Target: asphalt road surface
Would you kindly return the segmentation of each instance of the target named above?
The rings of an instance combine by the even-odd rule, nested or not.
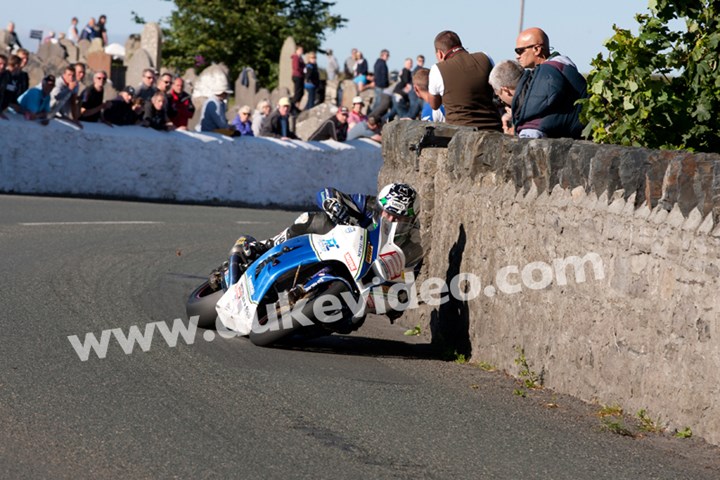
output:
[[[655,434],[629,437],[602,430],[597,407],[543,389],[524,398],[512,393],[518,386],[509,375],[436,359],[426,337],[409,337],[382,317],[369,318],[364,327],[350,336],[334,336],[280,348],[258,348],[244,338],[206,340],[200,329],[190,345],[181,339],[174,348],[156,334],[146,353],[138,346],[128,355],[112,338],[104,359],[92,353],[83,362],[67,337],[119,329],[184,319],[185,298],[223,258],[240,232],[261,238],[276,233],[293,220],[297,212],[0,195],[0,478],[378,478],[702,479],[720,479],[720,450],[694,438],[683,440]]]

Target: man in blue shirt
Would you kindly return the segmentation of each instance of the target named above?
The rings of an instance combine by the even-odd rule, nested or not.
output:
[[[29,89],[19,97],[18,102],[22,112],[27,120],[41,120],[42,125],[47,125],[49,121],[48,116],[50,112],[50,94],[55,85],[55,77],[52,75],[47,75],[43,80],[41,84],[35,87]]]

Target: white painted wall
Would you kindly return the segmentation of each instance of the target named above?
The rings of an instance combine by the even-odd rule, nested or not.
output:
[[[272,206],[305,207],[313,205],[316,191],[330,185],[346,192],[377,193],[377,174],[382,166],[381,147],[371,140],[357,140],[345,143],[331,141],[319,142],[286,141],[250,137],[230,138],[215,134],[200,134],[192,132],[160,132],[141,127],[110,127],[103,124],[84,123],[82,130],[55,119],[46,127],[15,115],[8,115],[9,120],[0,119],[0,191],[8,193],[90,195],[201,202],[237,203],[254,206]]]

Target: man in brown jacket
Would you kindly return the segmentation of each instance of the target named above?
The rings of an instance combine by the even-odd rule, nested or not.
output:
[[[436,36],[434,43],[438,63],[432,66],[430,71],[428,91],[422,94],[422,98],[435,110],[444,105],[447,123],[456,125],[476,127],[480,129],[502,131],[499,113],[493,102],[493,91],[488,80],[493,63],[484,52],[470,53],[465,50],[458,35],[454,32],[446,30]]]

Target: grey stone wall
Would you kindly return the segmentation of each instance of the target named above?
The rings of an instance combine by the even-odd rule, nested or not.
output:
[[[531,368],[542,375],[546,387],[605,404],[621,404],[629,413],[644,408],[672,428],[688,427],[711,442],[720,445],[720,294],[720,229],[718,225],[720,156],[605,146],[566,140],[526,140],[438,125],[437,135],[454,136],[448,149],[425,149],[418,159],[408,148],[422,136],[426,122],[393,122],[382,131],[384,164],[378,183],[403,180],[416,185],[422,197],[423,244],[428,251],[418,284],[434,276],[450,283],[460,273],[476,275],[481,284],[476,298],[464,301],[453,298],[442,306],[423,305],[406,313],[401,322],[431,331],[434,343],[516,374],[517,348],[523,348]],[[472,297],[467,283],[460,283],[460,293]],[[579,270],[561,263],[574,261],[581,265]]]

